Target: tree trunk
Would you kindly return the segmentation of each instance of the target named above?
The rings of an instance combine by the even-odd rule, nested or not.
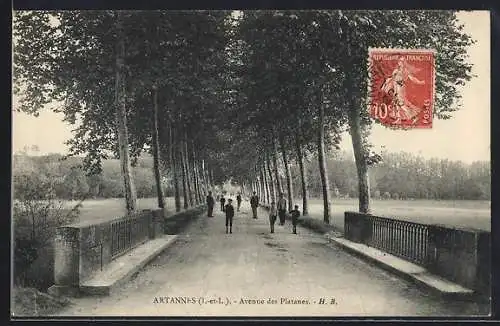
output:
[[[188,202],[187,181],[185,170],[185,165],[183,156],[182,151],[180,148],[177,152],[179,156],[179,160],[182,177],[183,198],[183,205],[184,209],[188,209]]]
[[[260,167],[258,172],[259,174],[258,178],[259,182],[259,185],[260,193],[259,200],[264,203],[265,203],[265,194],[264,181],[262,175]]]
[[[282,138],[280,138],[283,160],[285,168],[288,198],[288,209],[290,212],[293,208],[293,191],[291,171],[290,169],[288,160],[285,146]]]
[[[266,162],[268,173],[268,175],[269,179],[268,179],[270,187],[270,196],[271,202],[276,202],[276,198],[275,187],[274,183],[272,170],[270,165],[270,161],[266,154]]]
[[[176,212],[179,212],[181,209],[181,204],[179,186],[178,165],[179,165],[174,154],[175,153],[174,146],[175,143],[173,137],[174,137],[174,133],[172,129],[172,123],[169,119],[168,125],[169,123],[169,154],[171,167],[173,174],[174,191],[175,205]]]
[[[359,212],[364,213],[370,213],[370,187],[368,171],[368,166],[366,161],[367,155],[366,149],[363,145],[363,141],[366,140],[366,130],[362,130],[368,126],[363,127],[361,121],[361,105],[354,99],[358,98],[354,92],[355,88],[353,75],[348,72],[353,70],[347,69],[346,87],[350,106],[349,111],[349,122],[350,132],[352,140],[358,177]],[[348,56],[351,56],[351,49],[349,35],[347,35],[347,52]]]
[[[210,173],[210,167],[207,165],[205,168],[205,170],[207,181],[208,186],[210,191],[213,191],[214,186],[213,181],[211,178]]]
[[[273,196],[271,192],[271,183],[269,179],[269,175],[267,170],[268,170],[266,161],[265,163],[264,161],[263,170],[263,171],[266,182],[267,196],[268,203],[269,205],[272,201]]]
[[[184,165],[186,177],[187,193],[188,191],[189,206],[193,206],[194,203],[192,189],[193,189],[192,185],[190,169],[188,153],[187,137],[187,133],[185,130],[184,136],[183,151],[184,161]]]
[[[207,192],[210,191],[212,191],[212,186],[209,174],[209,168],[204,159],[203,162],[203,170],[205,181],[206,179]]]
[[[213,174],[213,169],[210,169],[210,177],[212,184],[212,185],[215,189],[215,180]]]
[[[190,206],[189,193],[188,180],[187,171],[184,153],[183,149],[183,145],[181,144],[179,151],[180,160],[181,164],[182,174],[183,187],[184,207],[186,209]]]
[[[359,212],[364,213],[370,213],[370,187],[368,170],[368,166],[366,160],[367,155],[366,150],[362,143],[364,139],[361,121],[359,106],[357,105],[351,100],[350,106],[349,122],[350,132],[352,140],[358,178]]]
[[[193,154],[189,155],[188,153],[188,157],[190,156],[191,160],[188,158],[188,162],[191,161],[190,167],[191,169],[192,177],[193,191],[194,201],[195,205],[198,205],[200,196],[199,195],[199,182],[196,169],[196,163]]]
[[[36,235],[36,220],[35,213],[33,212],[31,212],[31,219],[32,225],[31,236],[31,240],[34,241],[35,241]]]
[[[260,176],[259,174],[257,177],[258,183],[258,187],[259,191],[258,192],[259,196],[259,200],[262,201],[263,201],[264,194],[263,191],[263,181]]]
[[[201,163],[201,172],[203,179],[203,181],[205,189],[205,196],[208,195],[208,191],[210,191],[211,186],[210,188],[209,182],[206,171],[205,164],[205,160],[203,159]]]
[[[204,193],[205,193],[203,179],[201,172],[201,165],[199,160],[197,159],[195,162],[195,168],[197,177],[199,196],[199,202],[201,203],[203,199]]]
[[[319,103],[319,130],[317,143],[318,147],[318,155],[319,167],[322,185],[323,198],[324,208],[324,222],[328,224],[330,223],[330,208],[331,204],[330,199],[330,188],[328,178],[326,163],[325,154],[324,137],[324,123],[325,119],[324,114],[324,108],[323,103]]]
[[[203,175],[202,171],[201,162],[198,158],[197,160],[196,169],[198,177],[199,184],[200,198],[200,203],[203,202],[203,198],[205,195],[205,189],[206,189]]]
[[[267,181],[266,172],[264,168],[263,167],[263,163],[260,168],[260,173],[262,182],[263,190],[263,196],[262,201],[268,204],[270,203],[269,198],[269,191]]]
[[[302,194],[302,202],[303,200],[302,209],[302,214],[307,216],[308,212],[308,196],[307,183],[307,179],[304,167],[304,159],[302,151],[302,147],[297,134],[295,137],[295,143],[297,155],[297,161],[298,161],[301,178]]]
[[[120,162],[122,175],[124,183],[124,188],[127,212],[131,213],[137,210],[137,195],[132,172],[129,151],[127,120],[127,115],[125,97],[124,64],[125,48],[124,40],[125,36],[124,35],[120,12],[118,12],[116,24],[118,37],[116,59],[115,101],[116,107],[116,116]]]
[[[153,133],[153,166],[156,184],[158,207],[164,210],[165,206],[165,202],[162,185],[162,179],[160,169],[160,165],[159,136],[158,109],[158,100],[157,87],[153,85],[153,118],[154,122]]]
[[[278,196],[281,193],[283,193],[282,184],[281,186],[280,178],[278,170],[277,149],[277,147],[275,139],[273,137],[273,144],[272,159],[274,167],[275,176],[276,184],[276,191]]]
[[[258,197],[259,195],[259,199],[260,197],[259,181],[258,177],[254,175],[253,177],[255,185],[256,193]]]
[[[195,169],[197,178],[199,197],[199,201],[201,202],[203,197],[204,191],[204,187],[203,178],[201,173],[201,169],[200,162],[197,158],[194,162],[195,162]]]
[[[193,181],[195,193],[195,201],[198,205],[201,201],[200,181],[199,179],[197,167],[197,162],[194,147],[194,142],[191,142],[191,151],[192,161]]]

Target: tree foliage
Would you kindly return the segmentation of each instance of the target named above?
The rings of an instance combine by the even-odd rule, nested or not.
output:
[[[471,77],[471,65],[467,60],[467,49],[473,42],[460,25],[454,11],[344,11],[340,10],[284,11],[242,11],[237,15],[224,11],[126,11],[121,13],[125,46],[125,71],[126,103],[131,156],[137,160],[144,149],[151,150],[153,130],[153,88],[158,88],[160,152],[164,169],[171,177],[175,159],[181,150],[189,168],[186,175],[195,190],[206,189],[201,171],[202,161],[209,167],[213,182],[220,184],[227,180],[250,184],[261,174],[265,157],[283,153],[294,163],[298,155],[297,143],[306,158],[314,156],[325,146],[327,152],[338,149],[341,133],[349,131],[353,142],[361,212],[369,211],[370,196],[378,185],[369,172],[385,156],[374,151],[370,141],[371,120],[367,113],[367,60],[369,47],[414,48],[432,48],[436,50],[436,118],[447,119],[461,106],[460,89]],[[84,169],[99,173],[104,159],[118,155],[116,124],[113,114],[115,106],[114,83],[116,44],[118,33],[116,26],[117,13],[113,11],[59,11],[55,12],[16,12],[14,19],[14,71],[15,91],[21,98],[19,110],[33,114],[54,101],[59,101],[62,106],[53,108],[64,113],[66,121],[79,124],[70,143],[71,154],[85,154]],[[340,180],[332,181],[333,189],[352,188],[353,183]],[[71,176],[74,188],[82,187],[81,176]],[[286,174],[280,162],[274,183]],[[397,191],[377,188],[383,194]],[[89,188],[96,189],[97,178]],[[324,168],[326,177],[333,174]],[[324,139],[317,136],[325,130]],[[339,175],[338,167],[330,167]]]

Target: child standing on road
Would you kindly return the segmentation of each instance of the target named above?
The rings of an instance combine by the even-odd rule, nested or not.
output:
[[[269,213],[269,217],[270,227],[271,233],[274,233],[274,227],[277,217],[277,211],[276,206],[274,201],[272,201]]]
[[[232,226],[234,214],[234,208],[232,205],[232,199],[228,199],[228,203],[225,207],[226,219],[226,232],[227,234],[229,229],[229,233],[232,233]]]
[[[301,214],[299,210],[298,211],[299,206],[297,205],[295,205],[295,209],[289,212],[290,213],[292,218],[293,232],[294,234],[298,234],[296,232],[296,227],[298,222],[298,218],[299,218]]]

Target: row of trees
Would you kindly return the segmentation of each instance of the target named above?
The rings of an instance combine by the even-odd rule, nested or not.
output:
[[[243,151],[252,153],[253,160],[248,160],[240,170],[254,170],[252,188],[265,198],[272,201],[285,187],[278,172],[279,166],[283,166],[288,196],[291,204],[293,191],[290,175],[289,161],[294,160],[298,163],[303,197],[303,212],[307,214],[307,179],[303,161],[304,153],[313,152],[317,159],[324,205],[324,221],[329,223],[331,190],[325,152],[329,149],[337,148],[343,132],[348,131],[352,139],[357,177],[357,190],[360,212],[368,212],[370,208],[370,180],[368,172],[369,167],[381,161],[381,155],[373,150],[368,138],[372,121],[367,115],[366,85],[367,79],[367,51],[369,47],[413,48],[433,48],[437,50],[436,67],[437,73],[436,84],[437,100],[434,114],[438,118],[448,119],[451,113],[459,108],[458,87],[471,78],[470,66],[466,61],[466,47],[472,43],[470,37],[464,34],[453,12],[425,11],[320,11],[303,12],[277,11],[261,12],[244,12],[237,28],[234,47],[239,49],[240,60],[236,61],[242,72],[237,81],[240,97],[239,107],[249,114],[240,115],[239,129],[246,145]]]
[[[460,107],[458,88],[471,78],[471,67],[466,61],[466,48],[473,42],[459,27],[454,11],[317,11],[248,11],[242,12],[212,11],[101,11],[15,12],[14,23],[14,69],[15,91],[22,96],[19,110],[36,114],[40,108],[57,99],[65,104],[55,109],[63,112],[70,123],[81,122],[70,145],[73,154],[86,153],[85,166],[90,172],[99,172],[102,160],[111,154],[120,157],[127,209],[135,211],[136,189],[130,163],[146,148],[153,154],[159,206],[164,207],[161,183],[162,174],[167,170],[172,173],[176,199],[176,209],[180,209],[181,186],[185,204],[199,202],[207,189],[230,178],[242,185],[244,189],[258,191],[262,197],[273,199],[280,190],[288,193],[290,205],[293,193],[291,161],[299,166],[304,211],[307,215],[307,181],[303,156],[314,153],[317,158],[324,204],[324,221],[330,223],[330,184],[326,152],[338,146],[342,132],[350,131],[354,151],[360,212],[369,212],[370,196],[369,167],[381,161],[381,153],[374,153],[368,139],[371,123],[366,111],[367,53],[368,47],[436,48],[436,117],[446,119]]]
[[[469,164],[445,159],[425,159],[411,153],[397,153],[383,152],[384,161],[372,168],[370,174],[371,196],[375,198],[420,199],[448,199],[489,200],[491,192],[491,176],[489,163],[480,161]],[[14,194],[16,199],[24,196],[23,185],[28,183],[34,185],[46,185],[45,181],[50,180],[56,197],[64,199],[99,198],[113,198],[124,197],[124,189],[118,160],[104,160],[101,174],[87,175],[81,167],[83,159],[79,157],[64,158],[61,154],[54,154],[43,156],[30,156],[24,153],[14,154]],[[335,151],[326,156],[328,175],[333,198],[346,197],[358,197],[356,167],[351,155],[344,151]],[[132,169],[137,188],[138,198],[154,197],[158,194],[153,173],[154,169],[152,156],[144,154],[135,163]],[[303,160],[307,178],[307,190],[311,197],[320,198],[322,194],[322,185],[316,156],[312,155]],[[300,167],[294,162],[290,164],[291,180],[294,198],[302,197]],[[166,196],[174,196],[174,183],[171,173],[163,173],[162,187]],[[230,193],[238,192],[229,182],[222,187]],[[281,181],[286,179],[285,172],[281,167],[278,172]],[[46,192],[41,192],[37,195],[42,199]]]
[[[98,174],[102,169],[102,161],[113,156],[120,158],[122,181],[128,211],[136,210],[137,188],[131,166],[145,148],[153,157],[159,207],[164,207],[162,181],[166,168],[173,176],[177,210],[181,209],[180,196],[184,196],[185,207],[202,201],[202,193],[213,184],[213,159],[203,145],[210,131],[204,125],[210,126],[210,120],[200,118],[197,107],[206,107],[213,112],[217,97],[216,87],[220,87],[221,83],[213,82],[224,68],[219,62],[225,46],[224,22],[228,13],[139,11],[135,12],[113,11],[64,11],[60,12],[16,12],[14,24],[14,74],[21,100],[20,110],[37,115],[38,109],[57,100],[65,104],[52,109],[64,112],[66,122],[79,123],[74,138],[69,142],[71,154],[85,154],[84,167],[90,174]]]

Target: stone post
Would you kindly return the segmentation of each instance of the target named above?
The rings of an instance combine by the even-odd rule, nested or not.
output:
[[[48,289],[48,292],[55,295],[78,296],[79,292],[80,272],[80,234],[78,228],[68,227],[59,227],[56,231],[56,235],[54,243],[55,247],[54,256],[54,278],[55,284]]]

